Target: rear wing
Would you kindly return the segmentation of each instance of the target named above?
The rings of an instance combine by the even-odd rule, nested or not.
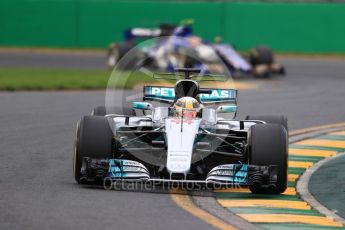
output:
[[[124,37],[126,41],[133,40],[131,39],[138,38],[152,38],[156,37],[161,36],[161,30],[159,29],[138,28],[137,28],[133,28],[124,31]]]
[[[211,91],[211,94],[199,94],[199,98],[202,103],[210,104],[219,103],[231,103],[236,104],[237,102],[237,90],[235,89],[225,89],[205,88],[201,88],[200,90]],[[144,86],[144,90],[143,94],[144,94],[143,100],[146,101],[157,101],[165,103],[173,103],[175,100],[175,91],[174,87],[151,86]]]

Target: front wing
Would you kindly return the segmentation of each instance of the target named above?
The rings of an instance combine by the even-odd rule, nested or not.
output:
[[[130,182],[142,182],[165,183],[182,184],[195,183],[209,185],[225,186],[230,185],[255,185],[267,187],[275,186],[277,179],[277,166],[272,165],[264,166],[241,164],[226,164],[215,167],[209,172],[205,178],[198,180],[194,180],[180,179],[178,180],[170,178],[163,178],[151,177],[149,170],[142,164],[136,161],[119,159],[101,159],[83,158],[83,165],[81,170],[82,176],[81,180],[88,182],[102,181],[106,180]]]

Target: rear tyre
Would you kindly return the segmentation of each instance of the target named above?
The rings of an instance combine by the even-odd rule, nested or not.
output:
[[[250,62],[252,65],[253,66],[265,64],[263,65],[270,65],[274,63],[274,59],[273,52],[271,48],[267,46],[258,46],[252,49],[251,50],[249,56]]]
[[[282,193],[286,190],[287,186],[287,181],[288,143],[288,139],[286,129],[282,125],[278,124],[259,124],[251,127],[249,137],[249,150],[248,155],[249,159],[249,163],[255,165],[276,165],[278,170],[277,175],[277,181],[274,187],[265,187],[257,185],[253,185],[249,186],[252,193],[265,194],[277,194]]]
[[[258,120],[263,121],[269,124],[279,124],[283,126],[286,130],[288,134],[288,121],[286,117],[285,116],[267,115],[255,116],[257,115],[251,116],[253,115],[249,115],[247,116],[246,116],[245,120]]]
[[[108,111],[105,106],[98,106],[94,108],[91,114],[91,115],[96,116],[104,116],[108,114],[126,115],[127,116],[136,116],[136,115],[135,111],[131,108],[125,107],[110,107],[109,106]]]
[[[74,146],[74,154],[73,171],[75,179],[79,184],[85,184],[85,182],[81,180],[82,175],[81,173],[82,165],[82,161],[84,157],[98,158],[106,158],[112,156],[112,147],[113,133],[110,127],[108,119],[104,117],[92,116],[83,116],[77,125],[76,132],[76,136]]]
[[[266,46],[258,46],[250,50],[249,59],[252,66],[253,72],[254,77],[259,78],[266,78],[270,76],[270,68],[271,66],[274,62],[274,57],[273,52],[271,48]]]

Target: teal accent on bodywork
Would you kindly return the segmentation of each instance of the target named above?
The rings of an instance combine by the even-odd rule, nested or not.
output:
[[[248,165],[246,164],[231,164],[232,169],[229,169],[233,171],[232,176],[227,177],[222,179],[225,180],[234,184],[239,184],[239,185],[243,184],[247,184],[248,169]]]
[[[201,101],[204,102],[236,102],[237,94],[237,90],[233,89],[211,89],[211,94],[200,94],[199,96]],[[175,89],[172,87],[149,86],[148,86],[144,86],[144,97],[154,99],[170,100],[171,101],[175,100]]]
[[[149,103],[141,102],[133,102],[133,109],[139,109],[143,110],[147,109],[146,110],[150,108],[150,104]]]
[[[240,165],[234,165],[234,175],[231,179],[233,180],[230,180],[234,183],[242,184],[246,184],[247,182],[248,165],[247,164],[244,164]]]
[[[117,177],[119,178],[126,177],[126,173],[123,173],[124,162],[127,160],[124,160],[110,159],[109,162],[108,176],[116,178]]]
[[[172,87],[168,87],[150,86],[145,86],[144,89],[144,96],[153,98],[169,100],[173,100],[175,99],[175,95],[174,88]]]
[[[238,110],[238,106],[234,105],[224,105],[219,107],[218,107],[217,111],[220,113],[229,113],[236,112]]]

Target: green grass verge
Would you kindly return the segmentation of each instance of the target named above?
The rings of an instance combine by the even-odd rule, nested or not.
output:
[[[0,90],[5,91],[32,90],[66,90],[89,89],[105,89],[112,72],[103,70],[85,70],[63,69],[53,69],[31,68],[0,68]],[[115,81],[111,81],[113,82],[112,86],[115,88],[124,88],[128,89],[142,82],[152,81],[151,77],[141,73],[131,73],[129,78],[125,78],[122,73],[115,74],[112,79],[118,75],[120,77]]]

